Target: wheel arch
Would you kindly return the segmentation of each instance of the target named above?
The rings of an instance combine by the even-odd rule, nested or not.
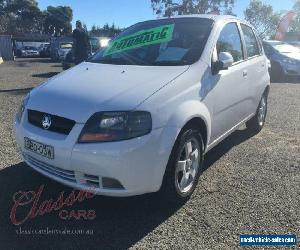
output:
[[[198,117],[194,117],[188,121],[181,130],[180,133],[186,129],[187,127],[191,127],[196,128],[198,129],[202,137],[204,146],[204,150],[205,150],[208,144],[207,137],[208,139],[207,131],[207,127],[206,122],[202,119],[204,118]]]
[[[270,85],[268,84],[265,88],[263,94],[266,94],[267,96],[268,97],[270,89]]]
[[[211,133],[211,118],[210,113],[207,107],[202,103],[193,99],[192,101],[188,101],[179,106],[171,117],[169,121],[167,126],[175,126],[178,128],[178,132],[176,136],[176,140],[181,132],[188,126],[196,126],[199,130],[203,138],[204,147],[206,148],[209,142],[210,137]]]

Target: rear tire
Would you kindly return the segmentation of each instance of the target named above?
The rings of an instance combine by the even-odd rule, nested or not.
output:
[[[204,145],[202,137],[199,131],[194,127],[191,126],[184,129],[179,135],[172,150],[172,152],[168,162],[163,180],[162,186],[160,192],[164,198],[171,202],[179,203],[183,203],[187,201],[190,197],[194,191],[197,185],[198,181],[200,175],[203,170],[203,159]]]
[[[261,99],[255,115],[255,116],[250,119],[250,120],[246,122],[246,126],[248,130],[249,130],[255,134],[259,133],[262,129],[265,123],[265,121],[267,113],[267,93],[265,92],[262,97]]]

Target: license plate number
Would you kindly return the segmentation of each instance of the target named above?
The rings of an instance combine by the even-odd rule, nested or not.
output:
[[[39,142],[37,142],[26,137],[24,139],[24,148],[37,154],[47,158],[50,159],[54,159],[54,147],[52,146],[43,144]]]

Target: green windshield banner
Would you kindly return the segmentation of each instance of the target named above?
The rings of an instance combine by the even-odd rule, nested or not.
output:
[[[113,41],[112,42],[104,52],[104,56],[105,56],[137,48],[144,46],[162,43],[169,42],[172,38],[174,28],[174,24],[168,24],[170,25],[166,25],[140,31],[124,37],[117,39]]]

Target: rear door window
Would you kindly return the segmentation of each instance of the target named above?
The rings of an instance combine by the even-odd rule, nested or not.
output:
[[[255,56],[260,55],[260,51],[258,43],[255,35],[251,27],[247,26],[248,25],[241,24],[241,28],[244,36],[245,44],[246,49],[248,58],[250,58]]]

